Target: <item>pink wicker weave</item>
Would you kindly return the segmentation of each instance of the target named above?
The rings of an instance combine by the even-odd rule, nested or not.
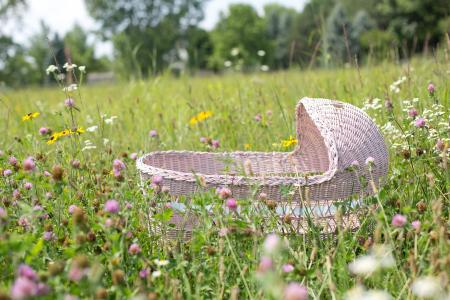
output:
[[[308,228],[305,217],[298,209],[308,209],[317,224],[321,224],[325,232],[333,232],[336,227],[336,203],[345,200],[370,195],[375,192],[370,184],[362,186],[358,177],[363,176],[374,181],[374,186],[379,186],[388,170],[388,153],[382,136],[377,127],[367,114],[355,106],[338,101],[323,99],[304,98],[299,101],[296,110],[297,134],[298,144],[295,150],[289,153],[279,152],[266,153],[256,152],[241,152],[219,153],[181,151],[165,151],[149,153],[138,159],[137,164],[143,183],[155,175],[162,176],[164,185],[172,196],[189,195],[199,190],[198,178],[202,177],[206,186],[210,188],[228,187],[235,198],[248,198],[257,186],[258,193],[266,193],[268,198],[276,201],[282,209],[281,215],[289,214],[296,220],[297,232],[304,233]],[[171,218],[177,229],[191,231],[193,222],[176,214]],[[342,215],[342,221],[346,227],[354,228],[359,225],[356,215]],[[280,190],[284,186],[294,187],[288,201],[282,194]],[[370,172],[365,161],[370,157],[375,160]]]

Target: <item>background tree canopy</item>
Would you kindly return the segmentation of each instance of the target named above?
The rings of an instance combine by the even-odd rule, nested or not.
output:
[[[169,68],[175,73],[208,70],[215,72],[227,70],[248,71],[290,68],[336,67],[346,63],[374,63],[387,59],[401,60],[417,54],[430,55],[435,48],[447,44],[447,36],[450,31],[450,1],[446,0],[310,0],[300,12],[277,4],[266,5],[263,14],[259,14],[252,6],[244,4],[232,4],[221,16],[215,27],[210,31],[200,28],[199,23],[204,15],[205,0],[85,0],[89,12],[100,27],[95,31],[87,31],[78,25],[60,38],[43,21],[38,32],[25,44],[20,44],[0,28],[0,82],[8,86],[28,84],[43,84],[51,82],[44,70],[49,63],[56,61],[61,64],[69,60],[81,65],[87,65],[89,72],[115,71],[116,76],[127,78],[142,78],[160,73]],[[9,20],[16,18],[27,4],[27,0],[2,0],[0,4],[0,19]],[[96,55],[96,44],[98,40],[111,41],[113,45],[113,64],[107,58]]]

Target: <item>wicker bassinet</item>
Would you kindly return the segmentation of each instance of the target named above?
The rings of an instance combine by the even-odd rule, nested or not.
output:
[[[337,224],[335,216],[337,204],[353,198],[352,207],[361,197],[374,194],[374,186],[380,186],[388,170],[388,153],[382,136],[377,127],[367,114],[355,106],[337,101],[325,99],[302,98],[296,108],[296,119],[298,144],[293,152],[242,152],[220,153],[181,151],[161,151],[147,154],[137,160],[137,167],[140,172],[143,185],[155,175],[163,176],[163,184],[172,196],[187,196],[199,190],[198,180],[200,176],[208,188],[226,187],[230,189],[234,198],[241,199],[262,193],[266,194],[268,199],[275,200],[278,206],[277,211],[281,217],[287,214],[295,221],[297,233],[305,233],[309,228],[305,213],[323,228],[324,232],[334,232]],[[181,211],[173,215],[171,221],[176,227],[167,235],[175,235],[182,231],[189,235],[194,223],[190,217],[184,216]],[[353,212],[341,216],[340,221],[345,226],[353,229],[359,226],[358,218]],[[282,192],[283,187],[293,187],[289,196]],[[371,169],[366,164],[366,160],[370,157],[374,159]],[[369,180],[373,181],[374,185],[368,184]]]

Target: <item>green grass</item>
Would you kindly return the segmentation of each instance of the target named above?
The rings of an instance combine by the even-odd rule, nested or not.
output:
[[[282,298],[284,284],[295,281],[307,286],[310,298],[327,299],[344,297],[346,292],[359,283],[369,289],[382,289],[398,299],[414,299],[410,286],[417,277],[433,275],[447,293],[449,269],[448,214],[450,177],[448,169],[448,155],[434,147],[439,138],[448,146],[450,64],[444,60],[421,59],[400,65],[384,64],[368,68],[248,74],[228,74],[223,76],[200,78],[162,76],[145,81],[81,87],[73,96],[78,110],[72,110],[73,118],[64,104],[65,95],[60,88],[30,88],[14,91],[0,92],[0,148],[4,153],[0,158],[0,170],[13,169],[11,177],[0,176],[0,205],[8,214],[0,222],[0,295],[10,293],[20,263],[26,263],[39,273],[40,281],[50,285],[49,299],[71,294],[84,298],[100,298],[105,291],[109,299],[121,299],[144,294],[148,298],[200,299],[223,298],[241,299]],[[293,147],[281,148],[275,145],[295,134],[294,111],[297,101],[304,96],[342,100],[360,106],[379,98],[381,107],[366,110],[382,128],[387,122],[399,130],[383,129],[390,152],[390,171],[386,185],[376,197],[367,198],[360,212],[362,227],[354,233],[340,229],[335,240],[322,238],[313,231],[307,236],[286,234],[289,244],[272,255],[274,270],[263,273],[257,271],[263,251],[262,245],[267,232],[277,228],[276,218],[267,208],[259,215],[252,213],[251,206],[258,199],[238,199],[243,211],[238,217],[224,214],[220,200],[211,192],[199,193],[194,198],[201,224],[189,243],[175,243],[156,233],[151,228],[169,218],[171,212],[151,203],[168,201],[167,196],[153,195],[143,196],[138,187],[139,178],[132,159],[125,157],[133,152],[144,153],[157,150],[174,149],[213,151],[291,151]],[[356,276],[349,273],[348,264],[358,257],[369,253],[372,245],[384,244],[392,249],[395,265],[368,276]],[[41,126],[57,131],[75,126],[87,127],[98,125],[97,131],[60,139],[50,146],[38,132]],[[405,110],[414,97],[420,100],[412,103],[421,115],[433,111],[425,128],[415,128]],[[21,163],[28,155],[36,158],[37,170],[31,173],[12,167],[7,160],[13,154]],[[78,282],[71,281],[68,274],[87,257],[89,276]],[[121,158],[127,166],[121,182],[111,175],[113,159]],[[121,203],[121,214],[109,216],[103,210],[105,201],[113,198]],[[55,181],[42,175],[44,170],[50,171],[55,164],[65,169],[63,181]],[[202,111],[212,111],[213,116],[200,124],[190,127],[189,119]],[[140,279],[138,272],[146,267],[163,272],[160,277]],[[391,220],[394,214],[406,215],[409,223],[402,228],[393,228]],[[212,149],[199,141],[201,136],[221,141],[219,149]],[[390,84],[406,75],[398,94],[390,91]],[[20,117],[36,110],[42,115],[24,123]],[[128,248],[134,241],[143,251],[137,255],[128,254]],[[294,272],[284,273],[279,268],[288,262],[294,266]],[[42,240],[44,231],[52,231],[56,237],[53,241]],[[169,265],[160,267],[153,262],[156,258],[169,260]],[[416,233],[410,223],[419,219],[423,225]],[[431,81],[436,87],[434,98],[428,93],[427,86]],[[235,229],[224,237],[217,235],[221,228]],[[97,149],[81,151],[89,139]],[[73,168],[70,162],[75,159],[81,161],[81,169]],[[204,206],[213,205],[215,216],[208,215]],[[67,212],[71,204],[81,209],[72,215]],[[393,113],[384,107],[385,100],[392,101]],[[147,135],[152,128],[158,131],[157,139]],[[112,116],[118,116],[111,125],[103,121]],[[14,189],[20,190],[21,198],[13,199]],[[114,222],[110,228],[104,225],[108,216]],[[25,181],[33,184],[31,191],[23,188]],[[20,226],[20,218],[28,220],[29,226]],[[148,218],[149,213],[157,213],[157,220]],[[262,114],[262,122],[254,121],[257,114]],[[261,224],[266,224],[266,233],[259,230]],[[398,125],[406,133],[407,139],[402,136]],[[32,210],[37,204],[45,211]],[[133,208],[124,209],[127,200]],[[39,218],[43,213],[49,214],[47,219]],[[51,198],[44,197],[47,192],[54,194]],[[64,267],[58,273],[55,265]],[[441,105],[432,107],[435,100]]]

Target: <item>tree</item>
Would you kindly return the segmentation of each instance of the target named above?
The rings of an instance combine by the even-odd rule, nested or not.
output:
[[[32,72],[32,67],[26,58],[25,52],[23,48],[12,40],[12,38],[5,36],[0,36],[0,86],[5,85],[14,87],[33,83],[33,78],[29,76]]]
[[[235,4],[229,6],[229,11],[227,15],[222,15],[220,19],[212,33],[214,52],[210,60],[210,65],[217,70],[223,67],[225,61],[232,61],[238,67],[248,68],[258,63],[259,59],[257,55],[258,50],[262,50],[269,54],[271,53],[271,49],[263,18],[259,16],[252,6],[244,4]]]
[[[94,45],[88,43],[88,34],[84,31],[82,27],[77,24],[70,30],[72,31],[67,32],[64,38],[64,45],[72,62],[78,65],[84,65],[88,67],[89,71],[101,71],[106,69],[106,67],[101,60],[95,57],[95,50]]]
[[[326,56],[323,52],[323,40],[325,21],[330,13],[335,1],[333,0],[312,0],[306,4],[302,12],[297,15],[291,34],[291,39],[293,42],[293,61],[300,65],[307,65],[312,66],[317,65],[319,60],[317,58]]]
[[[354,53],[352,52],[356,47],[355,43],[358,43],[352,38],[354,37],[352,24],[343,6],[339,3],[337,3],[327,19],[324,41],[324,47],[326,51],[331,57],[335,61],[341,62],[345,61],[350,62]]]
[[[177,42],[185,37],[186,32],[190,26],[196,26],[203,17],[202,9],[205,0],[187,0],[183,1],[171,0],[160,1],[152,0],[85,0],[90,13],[101,25],[103,38],[112,38],[114,46],[114,52],[116,59],[116,65],[122,74],[130,74],[136,76],[143,76],[163,70],[169,63],[164,57],[169,53]]]
[[[289,8],[276,4],[269,4],[264,7],[264,17],[268,36],[273,43],[273,65],[277,68],[285,68],[289,66],[290,56],[292,48],[291,46],[292,40],[291,32],[292,32],[297,13],[294,9]]]
[[[439,22],[450,16],[450,1],[446,0],[382,0],[376,7],[377,20],[381,29],[388,30],[394,33],[404,49],[405,52],[417,52],[422,50],[426,50],[429,46],[435,46],[442,38],[443,33],[442,27],[438,26]]]

